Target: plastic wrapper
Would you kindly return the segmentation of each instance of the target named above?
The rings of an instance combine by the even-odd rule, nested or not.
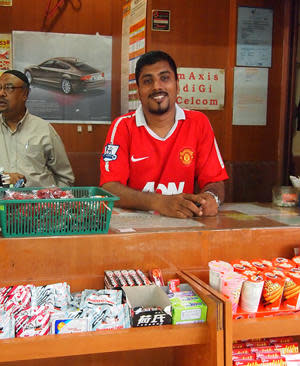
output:
[[[0,311],[0,339],[10,338],[14,338],[15,336],[15,320],[13,316],[8,313],[4,311]]]
[[[264,279],[262,275],[256,274],[258,275],[247,276],[247,278],[243,284],[241,292],[241,309],[247,312],[257,312],[264,284]]]
[[[149,271],[150,277],[153,283],[158,286],[164,286],[164,282],[161,270],[159,269],[153,269]]]
[[[47,285],[43,286],[33,287],[32,294],[32,305],[37,306],[48,305],[60,310],[65,310],[70,302],[70,289],[68,284],[64,282],[65,283],[59,283]]]
[[[120,304],[112,306],[104,305],[106,306],[95,307],[91,309],[86,308],[84,311],[84,315],[91,317],[91,329],[94,331],[107,329],[121,329],[130,328],[130,322],[128,304]]]
[[[37,306],[35,307],[30,307],[21,311],[18,315],[15,316],[15,336],[17,337],[40,336],[45,335],[50,333],[50,314],[48,306]]]
[[[284,287],[285,281],[285,277],[273,272],[274,271],[267,271],[263,273],[264,277],[264,281],[265,279],[262,295],[262,302],[265,309],[272,310],[278,310],[280,306]]]
[[[106,289],[108,290],[84,290],[82,293],[80,308],[86,308],[84,307],[92,308],[102,306],[110,306],[117,305],[121,304],[122,300],[122,291],[120,290],[112,290]]]
[[[284,307],[291,309],[299,310],[300,308],[300,273],[288,272],[286,274],[287,278],[285,282],[285,284],[283,292],[283,303]]]
[[[0,304],[4,305],[6,311],[14,314],[31,305],[32,291],[33,285],[20,285],[18,286],[12,286],[4,287],[0,289]]]

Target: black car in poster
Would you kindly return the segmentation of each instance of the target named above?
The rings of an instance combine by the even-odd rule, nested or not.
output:
[[[38,83],[59,88],[65,94],[69,94],[79,92],[85,92],[90,90],[101,89],[105,88],[105,79],[104,72],[93,67],[73,57],[58,57],[49,59],[38,65],[29,66],[24,69],[24,72],[29,80],[30,84]]]

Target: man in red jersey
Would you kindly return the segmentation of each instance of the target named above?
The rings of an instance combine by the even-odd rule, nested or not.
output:
[[[139,97],[141,104],[136,111],[129,113],[118,118],[114,121],[108,133],[100,162],[101,175],[100,184],[103,188],[120,197],[120,201],[116,201],[116,206],[144,210],[152,210],[166,216],[184,218],[195,216],[213,216],[217,214],[219,205],[224,201],[224,182],[228,177],[208,118],[200,112],[181,109],[176,103],[176,99],[179,86],[176,65],[173,59],[163,51],[150,51],[140,57],[136,65],[135,73]],[[195,182],[199,188],[196,194]]]

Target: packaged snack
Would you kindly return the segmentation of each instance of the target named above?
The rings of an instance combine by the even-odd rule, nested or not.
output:
[[[70,286],[65,282],[63,283],[59,283],[42,286],[33,287],[32,292],[32,305],[35,306],[49,305],[59,310],[65,310],[70,302]]]
[[[254,270],[254,268],[252,264],[248,261],[244,260],[234,260],[236,261],[232,261],[231,264],[235,272],[240,272],[240,273],[246,270]]]
[[[142,286],[144,285],[143,282],[139,276],[136,272],[135,270],[128,270],[128,272],[131,277],[137,286]]]
[[[137,269],[136,272],[137,274],[141,279],[143,283],[143,285],[150,285],[151,283],[151,282],[146,276],[140,269]]]
[[[36,307],[31,307],[24,309],[18,314],[15,317],[15,336],[17,337],[40,336],[45,335],[50,333],[50,314],[48,306],[34,306]]]
[[[21,311],[21,310],[30,306],[32,297],[31,293],[34,286],[30,285],[20,285],[18,286],[11,286],[0,288],[0,304],[4,305],[5,311],[10,313],[15,314]]]
[[[160,269],[153,269],[149,271],[149,273],[150,277],[153,283],[158,286],[164,286],[164,283],[162,273]]]
[[[270,269],[269,262],[266,262],[266,260],[258,259],[251,261],[251,263],[258,271],[262,271]]]
[[[122,291],[120,290],[112,290],[106,289],[108,290],[84,290],[82,293],[80,308],[84,308],[86,307],[90,308],[102,306],[107,305],[107,306],[111,306],[121,304],[122,300]]]
[[[253,353],[249,352],[249,353],[234,355],[232,356],[232,360],[235,361],[244,361],[244,360],[248,361],[252,361],[256,359],[256,355]]]
[[[233,272],[234,271],[233,267],[230,263],[223,261],[215,260],[208,262],[209,272],[209,285],[214,289],[218,291],[221,291],[221,275],[229,272]]]
[[[268,339],[263,339],[265,340],[258,340],[246,341],[245,343],[246,347],[265,347],[270,345],[270,343]]]
[[[172,279],[168,281],[168,283],[169,291],[174,292],[179,292],[180,290],[180,280],[178,279]]]
[[[295,256],[290,260],[294,261],[292,262],[295,263],[297,267],[300,267],[300,256]]]
[[[275,337],[269,338],[269,340],[270,344],[279,343],[292,343],[294,342],[294,338],[291,336],[286,336],[282,337]]]
[[[104,271],[105,275],[105,279],[104,279],[106,287],[106,288],[110,289],[111,288],[115,288],[119,287],[119,283],[117,281],[115,274],[114,275],[113,271],[107,270],[108,271]]]
[[[240,305],[242,310],[250,313],[255,312],[257,312],[260,301],[263,288],[264,284],[264,277],[261,275],[256,274],[258,275],[247,276],[247,280],[244,281],[241,292],[241,303]]]
[[[1,312],[0,310],[0,339],[10,338],[14,338],[15,336],[15,321],[14,316],[2,310]]]
[[[265,279],[262,295],[262,302],[265,309],[272,310],[278,310],[280,306],[282,297],[285,280],[286,279],[282,277],[272,271],[267,271],[263,273],[264,277],[264,281]]]
[[[121,272],[125,279],[129,287],[130,286],[135,286],[135,282],[134,281],[129,274],[127,270],[121,270]]]
[[[290,343],[281,343],[277,344],[277,343],[274,344],[275,348],[275,349],[280,351],[282,355],[288,354],[299,353],[299,349],[298,344],[297,342],[294,342]]]
[[[300,308],[300,273],[288,272],[286,273],[287,277],[284,288],[283,295],[283,303],[284,307],[291,309],[299,310]]]
[[[238,302],[239,304],[240,295],[242,287],[244,281],[247,280],[247,277],[239,273],[235,272],[228,272],[230,273],[225,273],[221,275],[221,293],[231,301],[232,305],[232,313],[235,314],[237,310]]]
[[[53,319],[52,324],[52,329],[51,333],[54,334],[59,334],[76,333],[88,331],[92,330],[91,329],[90,323],[90,319],[89,317],[77,318],[68,318],[60,317],[62,318],[57,318]]]

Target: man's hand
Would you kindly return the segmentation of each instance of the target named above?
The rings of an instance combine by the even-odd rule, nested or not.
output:
[[[197,200],[197,195],[190,194],[186,194],[182,193],[183,194],[169,195],[165,195],[155,194],[156,198],[156,211],[165,216],[180,218],[186,218],[196,216],[202,216],[202,208],[196,206]]]
[[[10,184],[11,184],[15,185],[18,180],[23,179],[24,179],[25,183],[26,181],[26,180],[25,176],[19,173],[12,173],[4,172],[4,174],[8,174],[10,177]]]
[[[218,205],[216,201],[213,196],[207,193],[193,194],[189,194],[181,193],[183,194],[171,195],[157,195],[158,204],[156,210],[162,215],[173,217],[182,218],[187,218],[195,216],[213,216],[217,215],[218,211]]]
[[[103,185],[103,188],[119,197],[121,199],[115,202],[115,206],[118,207],[158,212],[160,214],[166,216],[178,218],[187,218],[195,216],[215,216],[218,212],[218,204],[212,195],[204,191],[200,193],[194,194],[183,193],[172,195],[166,195],[150,192],[141,192],[128,187],[118,182],[108,182]],[[224,196],[223,191],[224,182],[215,182],[217,183],[212,183],[203,188],[215,192],[222,201]]]

